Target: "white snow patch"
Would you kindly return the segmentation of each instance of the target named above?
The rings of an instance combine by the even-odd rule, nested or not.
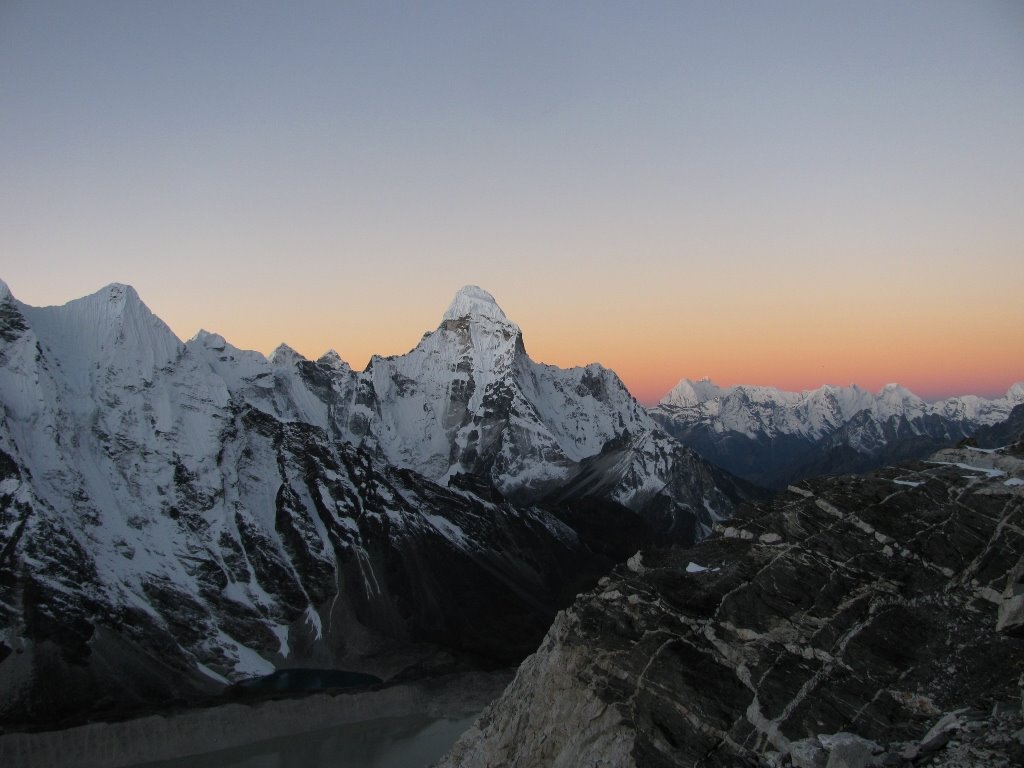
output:
[[[217,682],[228,686],[231,682],[221,675],[207,667],[196,660],[196,667],[201,673]]]
[[[288,625],[278,624],[270,628],[278,639],[279,643],[279,654],[283,657],[287,658],[290,654],[289,635],[289,629]]]
[[[233,650],[236,657],[235,666],[235,672],[246,677],[257,677],[270,674],[275,671],[274,665],[265,659],[252,649],[240,643],[222,631],[218,635],[216,642],[224,648]]]
[[[265,591],[259,583],[254,574],[251,580],[246,587],[246,595],[258,605],[264,607],[273,607],[276,603],[276,599]]]
[[[433,527],[447,539],[462,546],[468,546],[469,542],[464,532],[461,528],[445,518],[435,515],[430,514],[423,512],[422,515]]]
[[[251,608],[255,607],[244,586],[236,582],[230,582],[222,589],[222,595],[226,598],[240,604]]]
[[[960,462],[953,462],[931,461],[927,463],[951,466],[955,466],[961,469],[985,474],[990,478],[1005,476],[1006,472],[998,469],[975,466]]]
[[[703,496],[703,505],[713,522],[718,522],[726,519],[718,513],[712,506],[708,498]]]
[[[898,479],[895,479],[891,481],[895,484],[911,487],[917,487],[923,484],[923,482]]]
[[[305,617],[306,621],[313,627],[317,640],[322,639],[322,626],[321,619],[317,611],[311,605],[307,607]]]
[[[686,567],[686,573],[697,573],[709,571],[715,571],[718,569],[713,569],[703,566],[691,561]]]
[[[507,322],[506,316],[490,293],[476,285],[467,285],[459,290],[444,315],[444,320],[456,320],[464,317],[477,316]]]
[[[1024,479],[1015,477],[1007,480],[1002,483],[1006,486],[1024,486]]]

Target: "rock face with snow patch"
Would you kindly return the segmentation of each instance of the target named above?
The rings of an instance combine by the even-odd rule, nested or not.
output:
[[[669,433],[722,468],[752,482],[769,487],[784,487],[787,483],[811,476],[863,472],[905,459],[920,458],[971,435],[980,427],[1004,421],[1016,405],[1024,404],[1024,382],[1013,385],[1004,397],[990,400],[970,395],[928,403],[904,388],[891,383],[875,395],[855,385],[848,387],[824,386],[813,391],[789,392],[767,387],[745,386],[719,387],[708,380],[682,380],[651,412],[655,420]]]
[[[988,452],[963,448],[861,477],[823,478],[801,483],[771,502],[747,508],[691,550],[641,551],[558,617],[538,651],[522,664],[513,683],[455,746],[441,766],[671,766],[1018,765],[1024,762],[1024,744],[1020,741],[1024,640],[1018,615],[1024,557],[1024,459],[1009,452]]]
[[[561,371],[529,362],[518,330],[479,288],[461,291],[439,328],[406,357],[375,358],[368,371],[356,375],[334,352],[310,362],[282,344],[268,359],[205,331],[183,344],[128,286],[116,285],[61,307],[32,308],[19,302],[0,284],[0,685],[0,718],[8,722],[52,722],[90,710],[114,709],[196,695],[279,666],[337,666],[389,675],[443,653],[494,664],[516,662],[535,647],[557,609],[658,530],[691,539],[732,505],[708,467],[659,432],[613,374],[598,367]],[[601,481],[592,488],[566,489],[585,472]],[[594,469],[601,457],[615,458],[605,474]]]

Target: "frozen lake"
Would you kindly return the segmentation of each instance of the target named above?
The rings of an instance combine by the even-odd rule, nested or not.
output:
[[[475,719],[475,715],[458,719],[436,718],[425,715],[410,715],[348,724],[317,731],[275,738],[244,746],[170,760],[140,764],[137,768],[341,768],[424,768],[439,759]]]

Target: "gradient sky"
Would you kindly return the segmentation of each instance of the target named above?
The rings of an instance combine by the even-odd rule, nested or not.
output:
[[[182,339],[203,327],[266,353],[283,340],[310,357],[332,347],[358,369],[374,354],[404,353],[438,322],[453,293],[464,283],[482,284],[520,326],[533,359],[563,365],[598,361],[615,369],[641,401],[654,402],[683,376],[799,389],[856,382],[871,389],[896,380],[925,396],[999,393],[1024,376],[1024,2],[463,2],[61,2],[0,0],[0,275],[27,304],[59,304],[115,281],[130,283]]]

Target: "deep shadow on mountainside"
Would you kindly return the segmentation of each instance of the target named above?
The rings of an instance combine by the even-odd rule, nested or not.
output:
[[[1015,407],[1006,421],[979,429],[973,436],[973,443],[979,447],[991,449],[1005,446],[1018,455],[1022,455],[1022,440],[1024,440],[1024,404]]]
[[[1008,766],[1024,764],[1024,461],[1019,444],[1002,451],[965,446],[864,475],[806,480],[768,501],[745,506],[696,547],[641,551],[559,615],[538,651],[522,664],[513,683],[453,748],[442,768],[494,765],[537,766],[797,766],[803,768],[870,766]]]
[[[267,359],[205,331],[182,343],[128,286],[116,284],[61,307],[35,308],[17,301],[0,282],[0,709],[3,728],[44,728],[203,701],[239,681],[291,667],[335,668],[369,673],[390,681],[461,669],[515,665],[536,647],[559,609],[640,547],[694,542],[750,491],[664,434],[611,371],[596,365],[565,370],[530,361],[520,332],[485,291],[470,286],[458,293],[439,326],[406,355],[374,359],[365,372],[354,372],[332,352],[312,362],[283,346]]]
[[[655,417],[664,428],[681,442],[726,471],[759,486],[780,489],[791,483],[814,477],[865,473],[897,462],[924,458],[942,448],[951,447],[976,432],[968,426],[949,423],[935,415],[914,420],[898,417],[879,423],[868,413],[862,412],[827,436],[814,441],[798,435],[763,435],[723,434],[713,433],[700,426],[687,426],[663,417],[655,410]],[[986,445],[1006,445],[995,435],[1004,433],[1007,428],[1001,428]],[[870,448],[861,437],[865,432],[871,435]],[[982,434],[990,427],[980,427],[976,433]]]

